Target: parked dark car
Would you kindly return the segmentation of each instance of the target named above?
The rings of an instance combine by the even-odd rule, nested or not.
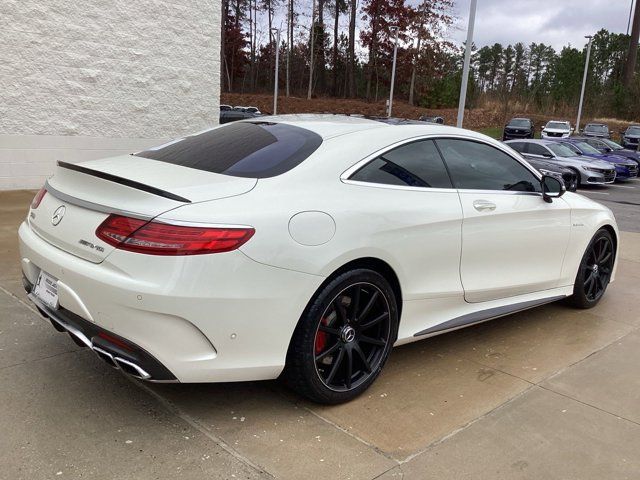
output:
[[[622,146],[626,148],[634,150],[638,150],[638,147],[640,139],[640,125],[630,125],[623,134],[622,139]]]
[[[638,163],[627,158],[609,153],[602,153],[590,145],[585,140],[575,139],[559,139],[558,142],[568,146],[578,155],[604,161],[614,165],[616,172],[616,180],[626,180],[638,177]]]
[[[609,139],[590,137],[583,137],[583,139],[590,145],[599,151],[604,154],[613,154],[617,156],[621,156],[637,162],[640,167],[640,151],[628,149]],[[582,137],[575,137],[576,139],[580,139]]]
[[[444,124],[444,118],[439,116],[430,116],[424,115],[419,117],[419,120],[424,122],[440,124]]]
[[[534,122],[530,119],[526,118],[513,118],[505,125],[503,133],[503,140],[516,139],[534,139],[535,127]]]
[[[611,139],[611,132],[608,125],[600,123],[588,123],[581,131],[583,136],[592,137],[604,138]]]

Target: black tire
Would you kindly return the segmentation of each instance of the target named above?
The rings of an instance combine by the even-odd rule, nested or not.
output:
[[[577,178],[576,189],[581,187],[582,185],[580,172],[576,169],[572,167],[567,167],[571,170],[576,174]]]
[[[584,254],[580,264],[574,285],[574,291],[572,296],[568,298],[568,301],[573,307],[585,309],[592,308],[598,304],[605,292],[610,280],[616,256],[616,245],[610,232],[605,229],[600,229],[596,233],[589,244]]]
[[[294,332],[288,352],[283,378],[291,389],[315,402],[326,404],[336,404],[349,401],[361,394],[374,382],[389,357],[390,351],[397,337],[398,321],[398,310],[395,295],[387,280],[377,272],[366,269],[356,269],[338,275],[319,290],[308,304]]]

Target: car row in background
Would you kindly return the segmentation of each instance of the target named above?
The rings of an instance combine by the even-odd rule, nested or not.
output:
[[[239,120],[250,118],[254,118],[262,115],[261,111],[257,107],[251,106],[248,107],[244,106],[233,106],[224,104],[220,104],[220,110],[219,123],[223,124]]]
[[[531,139],[535,138],[535,125],[532,119],[520,117],[516,117],[511,119],[505,126],[503,132],[503,141],[514,139]],[[574,133],[574,129],[569,121],[559,120],[550,120],[546,125],[541,128],[541,139],[569,138]],[[595,138],[607,140],[611,140],[614,133],[606,123],[587,123],[585,127],[578,132],[584,137]],[[633,124],[628,126],[626,130],[621,132],[621,137],[620,142],[622,147],[628,149],[637,150],[640,142],[640,125]]]

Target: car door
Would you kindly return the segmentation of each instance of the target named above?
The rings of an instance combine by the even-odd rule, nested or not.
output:
[[[440,138],[435,141],[442,154],[460,198],[463,211],[462,242],[460,272],[465,298],[469,302],[482,302],[540,291],[558,286],[565,250],[569,241],[570,218],[570,208],[562,198],[555,199],[550,203],[543,201],[539,179],[532,171],[504,149],[476,140],[457,138]]]
[[[433,315],[433,311],[422,311],[417,306],[434,299],[438,300],[448,297],[460,298],[464,295],[459,273],[461,245],[462,211],[457,191],[453,187],[445,165],[433,141],[424,139],[405,142],[387,148],[360,162],[343,174],[343,181],[353,187],[348,197],[352,203],[351,210],[368,215],[368,221],[360,224],[357,233],[364,245],[374,246],[379,252],[365,252],[378,256],[383,250],[387,252],[382,258],[388,261],[396,271],[402,285],[402,299],[410,304],[403,313],[402,328],[409,335],[423,329],[428,315]]]

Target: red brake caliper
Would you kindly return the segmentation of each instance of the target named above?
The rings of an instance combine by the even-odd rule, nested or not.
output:
[[[326,345],[327,338],[327,334],[326,333],[321,331],[317,331],[315,341],[315,353],[317,354],[321,353],[324,349]],[[321,321],[322,326],[327,324],[327,320],[328,319],[324,318]]]

